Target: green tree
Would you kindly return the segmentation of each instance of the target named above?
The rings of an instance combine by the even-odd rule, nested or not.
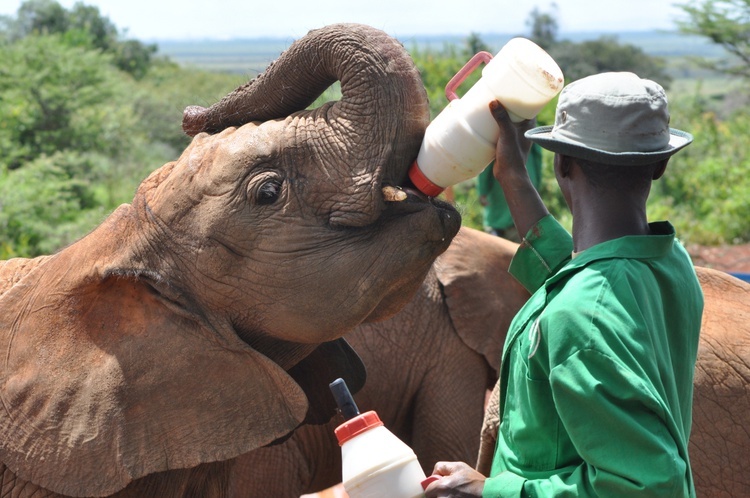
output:
[[[217,73],[183,68],[168,61],[157,61],[146,76],[138,82],[137,89],[132,95],[132,100],[138,119],[140,129],[151,141],[163,143],[177,151],[188,145],[190,138],[182,131],[181,126],[183,109],[190,105],[208,105],[219,100],[225,95],[247,81],[244,77],[236,74]],[[312,106],[319,106],[322,102],[340,99],[340,88],[337,84]]]
[[[464,55],[470,58],[475,54],[482,51],[491,52],[490,48],[487,45],[481,38],[479,34],[475,32],[471,32],[466,40],[465,44],[465,48]]]
[[[92,48],[111,55],[111,64],[139,79],[146,75],[158,46],[151,44],[145,44],[137,40],[124,38],[113,23],[106,17],[102,16],[98,8],[77,2],[69,12],[55,0],[26,0],[20,6],[15,20],[5,20],[5,37],[12,41],[21,40],[27,37],[46,35],[60,35],[59,41],[71,45]]]
[[[50,253],[72,242],[87,232],[92,224],[92,217],[100,218],[104,212],[98,208],[93,185],[95,178],[90,172],[94,168],[93,157],[71,152],[61,152],[48,157],[41,157],[17,170],[0,173],[0,259],[16,256],[33,256]]]
[[[530,29],[530,39],[542,48],[547,50],[557,43],[557,37],[559,26],[557,19],[557,6],[554,2],[551,4],[552,12],[541,12],[536,6],[531,12],[526,22]]]
[[[116,66],[123,71],[130,74],[137,79],[143,78],[151,67],[152,59],[157,50],[157,46],[154,44],[146,45],[136,40],[126,40],[117,44],[113,52],[114,55],[113,60]]]
[[[131,147],[128,137],[134,134],[136,126],[131,107],[125,101],[127,90],[106,56],[96,52],[62,44],[59,35],[27,37],[0,50],[0,164],[12,170],[42,155],[51,155],[60,150],[82,150],[93,151],[116,158]]]
[[[655,183],[649,203],[649,212],[654,219],[669,218],[688,242],[713,245],[750,242],[750,177],[747,173],[750,162],[750,150],[747,146],[747,138],[750,134],[750,118],[745,108],[739,108],[723,119],[706,109],[701,101],[691,94],[670,99],[671,120],[680,128],[690,131],[694,137],[694,142],[670,160],[666,175]]]
[[[682,33],[703,36],[728,51],[729,57],[717,60],[701,59],[700,64],[705,67],[725,74],[739,76],[743,78],[750,78],[750,0],[704,0],[700,2],[679,5],[687,15],[687,19],[678,21],[677,25]]]
[[[105,52],[113,52],[118,42],[119,34],[117,27],[106,17],[102,16],[98,8],[94,6],[89,6],[78,1],[67,15],[69,19],[69,29],[74,30],[78,30],[87,34],[89,38],[90,45]]]
[[[576,43],[568,41],[562,41],[549,48],[549,53],[556,61],[562,70],[566,80],[573,81],[589,75],[610,71],[630,71],[642,77],[657,81],[665,88],[669,88],[672,79],[666,70],[666,60],[648,55],[639,47],[629,44],[621,44],[615,36],[603,36],[598,39]]]
[[[70,26],[67,12],[56,0],[27,0],[22,3],[17,12],[17,18],[11,27],[11,39],[19,39],[34,35],[46,35],[63,33],[68,30]]]

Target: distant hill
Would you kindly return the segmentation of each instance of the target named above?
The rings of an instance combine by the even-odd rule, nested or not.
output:
[[[261,71],[295,40],[289,38],[259,38],[255,39],[209,40],[155,40],[160,52],[181,65],[210,70],[254,75]],[[622,32],[618,33],[588,32],[560,34],[559,39],[577,42],[597,39],[603,36],[615,37],[620,43],[636,45],[650,55],[664,57],[676,57],[695,56],[710,57],[722,55],[722,48],[700,37],[682,35],[675,32],[649,31],[647,32]],[[441,50],[448,45],[464,46],[465,37],[453,35],[451,36],[425,36],[401,37],[400,40],[408,50],[413,48]],[[510,39],[517,35],[503,34],[479,34],[480,38],[496,52]]]

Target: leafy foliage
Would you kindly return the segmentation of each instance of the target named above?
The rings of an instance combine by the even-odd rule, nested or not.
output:
[[[628,71],[658,82],[665,88],[669,88],[672,78],[666,71],[666,64],[663,59],[649,56],[636,46],[620,44],[615,36],[603,36],[596,40],[575,43],[568,41],[562,41],[550,47],[549,52],[562,69],[567,81],[574,81],[583,77],[603,72],[614,71]]]
[[[700,63],[705,67],[730,75],[739,76],[746,78],[750,77],[750,0],[705,0],[701,2],[695,2],[679,5],[688,16],[686,20],[678,21],[678,26],[683,33],[703,36],[725,49],[728,56],[719,60],[701,59]]]
[[[658,217],[671,219],[691,242],[707,244],[737,243],[750,241],[750,178],[748,171],[750,155],[746,140],[750,133],[750,118],[745,110],[739,110],[723,121],[713,112],[694,107],[694,99],[686,97],[671,103],[673,118],[677,117],[681,126],[690,131],[694,136],[694,143],[671,159],[664,177],[654,184],[654,191],[649,208],[651,213]]]
[[[22,168],[0,174],[0,231],[3,235],[0,247],[0,256],[4,258],[16,254],[25,254],[31,256],[52,252],[74,240],[90,229],[90,213],[100,216],[103,212],[97,208],[91,173],[94,167],[91,157],[86,157],[73,152],[61,152],[49,157],[40,157],[28,163]]]
[[[97,8],[78,3],[68,11],[53,0],[26,0],[15,18],[0,18],[0,259],[51,253],[81,237],[121,203],[130,201],[138,183],[157,167],[175,158],[190,140],[180,130],[182,112],[186,105],[208,105],[246,81],[249,68],[218,73],[179,66],[166,59],[153,57],[156,48],[123,38],[114,24],[100,14]],[[683,238],[699,244],[750,241],[750,182],[747,138],[750,128],[745,99],[705,99],[697,89],[670,96],[673,126],[693,132],[696,142],[671,160],[665,177],[655,184],[648,211],[652,219],[671,219]],[[670,82],[663,60],[651,57],[635,47],[608,37],[581,43],[557,40],[556,16],[533,10],[530,20],[531,37],[546,48],[560,65],[569,80],[605,70],[628,70],[666,85]],[[433,119],[446,106],[445,85],[477,51],[496,52],[500,47],[488,47],[477,33],[470,33],[461,46],[448,44],[439,49],[409,49],[419,69],[428,95]],[[706,1],[707,12],[721,11],[731,24],[718,30],[738,47],[743,46],[750,1]],[[482,229],[482,213],[473,179],[454,187],[455,201],[466,225]],[[570,216],[554,179],[551,154],[545,151],[541,192],[551,211],[569,228]],[[538,125],[553,123],[555,100],[537,116]],[[338,98],[341,90],[336,84],[312,105]],[[458,88],[461,96],[481,77],[477,70]],[[682,28],[704,29],[697,16]],[[742,59],[728,50],[734,63]],[[716,34],[716,43],[726,42]],[[701,7],[691,4],[697,14]]]
[[[148,70],[153,55],[157,50],[156,45],[146,45],[136,40],[123,38],[116,27],[108,18],[101,16],[98,8],[78,2],[69,12],[55,0],[26,0],[19,8],[16,19],[7,21],[6,36],[10,41],[15,41],[33,36],[48,35],[60,35],[59,40],[69,45],[94,49],[111,56],[112,64],[139,80]]]
[[[137,126],[131,111],[121,103],[126,92],[115,69],[110,65],[107,56],[93,51],[61,44],[59,34],[24,38],[5,47],[0,53],[0,128],[0,165],[14,169],[45,154],[50,155],[62,150],[79,150],[96,151],[116,158],[130,144],[118,138],[131,132]]]
[[[246,82],[246,79],[235,74],[225,74],[183,69],[168,61],[158,61],[152,65],[147,76],[142,79],[131,96],[131,103],[144,133],[153,141],[162,143],[176,150],[180,150],[187,146],[190,140],[182,131],[181,126],[183,109],[189,105],[198,105],[207,106],[217,101],[227,93]]]

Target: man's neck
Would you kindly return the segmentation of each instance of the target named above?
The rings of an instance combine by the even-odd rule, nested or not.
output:
[[[629,235],[648,235],[650,231],[646,214],[645,203],[632,198],[614,194],[601,198],[587,197],[582,201],[573,206],[573,234],[574,252],[580,252],[600,243]]]

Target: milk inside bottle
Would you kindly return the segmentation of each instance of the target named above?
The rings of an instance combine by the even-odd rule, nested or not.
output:
[[[550,55],[530,40],[521,37],[511,39],[494,57],[487,52],[478,52],[451,80],[445,88],[449,104],[428,126],[417,158],[409,170],[409,175],[416,188],[430,196],[436,196],[448,187],[478,175],[494,158],[496,144],[499,137],[499,129],[489,109],[489,103],[497,99],[507,110],[511,119],[516,122],[534,118],[543,107],[561,91],[564,81],[562,71]],[[459,99],[456,94],[456,88],[482,63],[486,64],[482,71],[482,77]]]

